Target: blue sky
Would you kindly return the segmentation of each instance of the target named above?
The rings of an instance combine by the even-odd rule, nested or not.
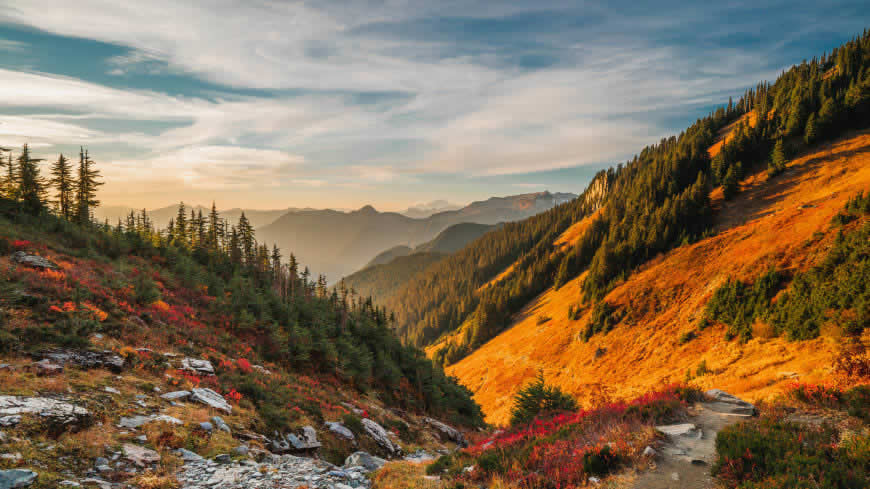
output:
[[[381,209],[402,209],[411,204],[438,199],[461,203],[493,196],[543,190],[580,192],[596,170],[623,161],[647,145],[684,128],[698,117],[761,80],[772,80],[784,68],[837,46],[870,26],[866,1],[822,2],[671,2],[463,1],[238,1],[0,0],[0,145],[31,143],[39,157],[51,158],[86,145],[106,175],[103,202],[151,208],[182,200],[231,207],[279,208],[293,206],[354,208],[370,203]]]

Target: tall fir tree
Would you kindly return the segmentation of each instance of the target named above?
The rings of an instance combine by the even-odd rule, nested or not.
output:
[[[771,176],[775,176],[784,171],[786,165],[787,157],[785,152],[783,140],[782,139],[778,139],[775,144],[773,151],[772,151],[768,168],[768,174]]]
[[[42,159],[35,159],[31,157],[28,145],[24,144],[22,152],[18,159],[18,193],[24,210],[29,213],[33,214],[37,214],[43,210],[45,206],[45,180],[41,177],[38,164]]]
[[[75,220],[81,224],[90,223],[92,215],[92,210],[100,204],[96,197],[97,190],[104,182],[100,181],[101,176],[99,171],[94,166],[94,162],[90,158],[87,151],[80,147],[80,157],[78,173],[76,180],[76,190],[75,201],[76,205],[75,214]]]
[[[52,164],[50,171],[51,177],[48,183],[56,190],[56,197],[55,204],[58,215],[65,219],[69,219],[72,217],[74,205],[74,194],[76,186],[76,182],[72,175],[73,169],[68,159],[62,154],[60,154],[57,161]]]

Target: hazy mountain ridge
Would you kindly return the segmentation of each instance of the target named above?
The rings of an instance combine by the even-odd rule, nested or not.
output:
[[[432,240],[441,232],[454,224],[469,223],[492,225],[502,222],[514,221],[526,218],[577,197],[573,194],[540,192],[504,197],[495,197],[482,201],[476,201],[458,210],[440,212],[424,219],[415,219],[396,212],[379,212],[370,205],[351,212],[341,212],[330,210],[300,210],[287,213],[273,222],[258,229],[258,236],[263,242],[276,244],[288,253],[293,252],[299,260],[308,265],[313,273],[324,274],[332,281],[362,268],[375,256],[398,245],[413,247]]]

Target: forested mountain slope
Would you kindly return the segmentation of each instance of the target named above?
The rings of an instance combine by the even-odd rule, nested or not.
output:
[[[594,300],[583,300],[583,273],[558,289],[551,287],[524,307],[506,330],[446,370],[474,391],[490,422],[506,423],[513,393],[542,370],[547,379],[591,406],[609,399],[628,399],[665,384],[690,378],[702,388],[720,388],[753,400],[776,393],[798,378],[801,382],[825,382],[840,355],[849,355],[848,317],[862,317],[866,329],[867,305],[846,307],[846,320],[834,315],[821,327],[820,336],[802,341],[789,341],[788,328],[776,319],[752,319],[750,335],[742,341],[728,333],[733,325],[708,317],[707,308],[715,292],[732,278],[753,283],[774,268],[785,278],[777,287],[781,301],[794,277],[823,262],[835,247],[840,233],[867,241],[870,213],[843,220],[840,216],[849,200],[862,191],[870,196],[870,132],[865,131],[805,152],[792,161],[781,175],[771,178],[761,169],[741,180],[741,191],[730,201],[722,200],[721,189],[714,192],[713,204],[718,210],[714,222],[715,235],[677,248],[648,262],[603,297],[608,313],[602,313]],[[863,252],[850,258],[848,269],[866,302],[869,259],[866,243]],[[608,332],[586,335],[605,324]],[[862,341],[870,341],[865,329]]]
[[[761,83],[734,102],[695,122],[682,133],[643,149],[632,161],[600,174],[577,201],[526,221],[511,224],[426,271],[385,301],[388,308],[396,312],[399,333],[407,340],[423,345],[432,343],[442,335],[462,327],[463,338],[438,354],[438,359],[451,364],[502,331],[529,301],[550,286],[558,288],[584,274],[580,286],[583,298],[597,303],[614,287],[629,277],[638,266],[666,251],[712,234],[716,204],[709,198],[714,187],[727,199],[733,198],[744,175],[761,168],[776,176],[790,155],[840,135],[847,129],[865,127],[870,117],[869,37],[866,33],[829,54],[795,66],[781,75],[775,83]],[[600,213],[571,248],[554,242],[558,236],[596,211]]]

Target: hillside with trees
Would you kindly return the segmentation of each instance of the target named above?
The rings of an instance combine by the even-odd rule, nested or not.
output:
[[[508,225],[421,274],[383,302],[396,315],[398,333],[409,342],[424,346],[463,326],[465,338],[437,356],[448,364],[453,363],[505,329],[530,300],[551,286],[557,289],[582,274],[580,299],[597,303],[645,262],[680,245],[691,243],[712,233],[720,198],[734,199],[740,189],[739,181],[761,169],[773,178],[784,170],[786,161],[809,146],[828,141],[851,129],[866,127],[870,118],[870,55],[870,36],[866,33],[827,54],[786,70],[774,83],[762,83],[697,121],[680,134],[648,147],[627,162],[598,175],[579,199],[530,219]],[[600,208],[601,212],[587,230],[569,249],[555,244],[556,237]],[[711,152],[720,132],[730,125],[727,137]],[[497,283],[481,287],[499,275]]]

